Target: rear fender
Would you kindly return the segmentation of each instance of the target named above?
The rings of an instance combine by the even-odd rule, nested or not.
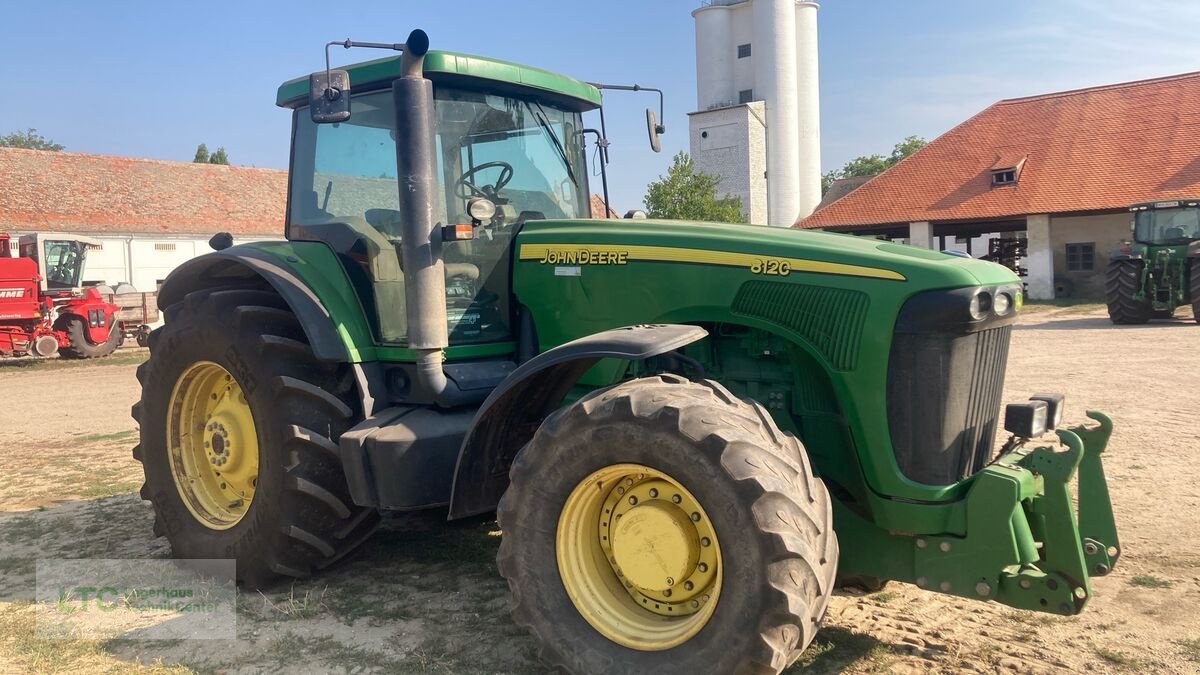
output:
[[[638,361],[677,349],[705,337],[708,332],[697,326],[662,324],[635,326],[613,329],[575,340],[545,352],[524,363],[503,381],[484,402],[476,416],[459,452],[451,498],[450,519],[461,518],[494,510],[508,484],[508,469],[517,452],[530,440],[546,416],[561,406],[562,400],[582,375],[600,359],[611,358]]]
[[[238,246],[194,258],[175,269],[164,282],[158,294],[158,303],[161,310],[183,300],[187,294],[198,289],[252,282],[257,278],[263,280],[283,298],[300,322],[316,357],[326,362],[346,362],[351,360],[347,346],[338,331],[334,319],[322,301],[294,270],[288,268],[279,257],[255,247]]]

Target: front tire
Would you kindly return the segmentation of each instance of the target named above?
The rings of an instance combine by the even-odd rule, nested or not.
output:
[[[100,358],[112,354],[120,345],[123,339],[123,334],[118,323],[114,321],[109,327],[110,331],[108,338],[103,343],[93,344],[89,339],[87,329],[82,318],[72,315],[61,321],[57,327],[67,333],[69,340],[69,346],[59,348],[60,358],[81,359]]]
[[[1133,297],[1138,291],[1141,280],[1142,262],[1135,260],[1112,260],[1109,265],[1106,275],[1106,302],[1110,320],[1117,325],[1145,324],[1151,317],[1152,309],[1149,303],[1144,300],[1137,300]]]
[[[315,358],[297,319],[274,292],[245,289],[207,289],[188,294],[184,301],[166,308],[166,325],[149,335],[150,359],[137,370],[143,396],[132,412],[140,427],[140,443],[133,456],[144,464],[145,482],[140,495],[154,505],[156,535],[166,535],[176,558],[235,558],[237,580],[261,588],[282,577],[304,577],[341,559],[369,537],[380,521],[376,511],[352,503],[337,450],[337,439],[358,417],[352,374],[347,366],[324,364]]]
[[[794,436],[781,432],[762,406],[738,399],[715,381],[692,382],[669,374],[630,381],[594,392],[550,416],[516,458],[497,514],[503,535],[497,563],[514,596],[514,620],[534,633],[545,661],[573,674],[613,672],[698,673],[777,673],[796,660],[815,636],[833,590],[838,556],[830,499],[822,482],[813,476],[805,451]]]

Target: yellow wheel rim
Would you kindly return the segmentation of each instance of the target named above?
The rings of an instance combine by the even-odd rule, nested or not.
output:
[[[686,642],[703,628],[715,610],[722,581],[721,551],[713,525],[698,500],[675,479],[661,471],[639,464],[617,464],[598,470],[579,483],[568,496],[558,522],[556,540],[557,565],[566,590],[578,611],[597,631],[618,644],[645,651],[665,650]]]
[[[216,363],[204,361],[192,364],[181,374],[174,387],[170,400],[166,433],[171,473],[182,500],[197,521],[214,530],[223,530],[234,526],[245,516],[252,501],[257,483],[259,463],[259,444],[252,412],[240,384],[226,369]]]

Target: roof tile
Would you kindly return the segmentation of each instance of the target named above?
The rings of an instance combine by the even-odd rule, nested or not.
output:
[[[820,209],[795,225],[801,228],[832,228],[914,222],[1000,219],[1030,214],[1117,210],[1139,201],[1196,196],[1200,191],[1200,72],[996,102],[844,197]],[[990,172],[1003,160],[1026,158],[1017,184],[992,187]]]
[[[98,234],[155,233],[207,235],[226,230],[236,235],[281,235],[283,231],[288,172],[278,170],[0,147],[0,230],[67,231]]]

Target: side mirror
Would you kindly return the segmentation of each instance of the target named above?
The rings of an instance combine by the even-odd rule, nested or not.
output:
[[[652,150],[657,153],[661,151],[661,134],[665,133],[665,126],[659,124],[655,112],[651,109],[647,107],[646,112],[647,127],[650,143]]]
[[[316,71],[310,75],[310,113],[312,121],[318,124],[344,122],[351,117],[350,82],[348,72],[343,70]]]

